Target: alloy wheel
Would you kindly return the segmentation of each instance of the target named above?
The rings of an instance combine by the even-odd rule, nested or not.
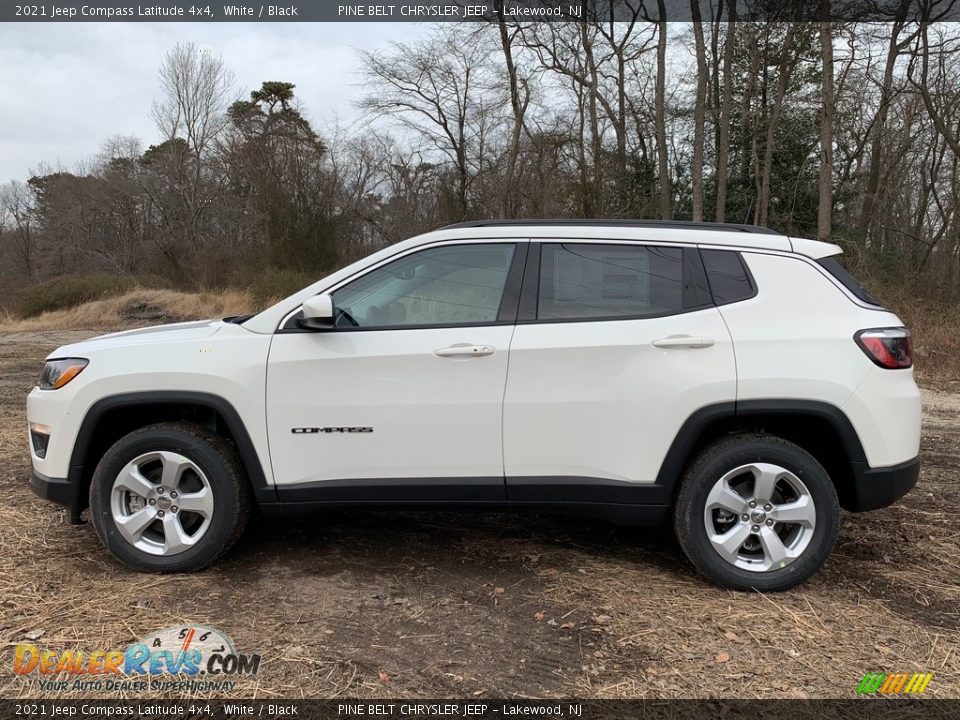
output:
[[[816,527],[816,508],[809,490],[796,474],[777,464],[756,462],[740,466],[724,474],[713,486],[708,494],[704,510],[704,521],[708,538],[713,548],[725,561],[738,568],[754,572],[765,572],[784,568],[801,556],[810,544]]]
[[[214,510],[214,500],[212,488],[203,470],[187,457],[172,451],[156,451],[139,455],[124,466],[113,482],[111,493],[111,514],[118,531],[130,545],[151,555],[172,556],[187,551],[202,539],[210,525]]]

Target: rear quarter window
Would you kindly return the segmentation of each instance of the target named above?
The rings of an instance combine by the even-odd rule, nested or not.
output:
[[[753,279],[740,254],[734,251],[721,250],[701,249],[701,255],[714,301],[718,305],[732,303],[751,298],[756,294],[756,288]]]
[[[864,288],[859,283],[841,264],[835,255],[817,260],[818,264],[826,270],[855,296],[865,303],[879,307],[883,305]]]

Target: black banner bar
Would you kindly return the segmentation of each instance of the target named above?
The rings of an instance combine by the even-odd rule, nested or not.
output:
[[[208,2],[204,0],[152,0],[141,4],[127,0],[55,0],[51,2],[31,2],[0,0],[0,21],[7,22],[434,22],[491,21],[501,17],[518,22],[639,21],[689,22],[693,17],[690,0],[387,0],[359,2],[338,2],[331,0],[239,0],[235,2]],[[784,22],[829,20],[838,22],[855,21],[941,21],[960,20],[960,3],[955,0],[914,0],[905,4],[900,0],[832,0],[826,4],[816,0],[736,0],[738,20]],[[714,18],[719,4],[714,0],[698,0],[703,18]],[[728,4],[724,1],[722,20],[728,14]]]
[[[305,718],[312,720],[539,720],[737,720],[895,720],[938,720],[960,716],[960,700],[947,700],[865,697],[847,700],[533,700],[474,699],[470,700],[206,700],[154,701],[146,699],[106,700],[0,700],[0,718],[79,718],[143,718],[154,720],[169,718],[207,718],[213,720],[245,718]]]

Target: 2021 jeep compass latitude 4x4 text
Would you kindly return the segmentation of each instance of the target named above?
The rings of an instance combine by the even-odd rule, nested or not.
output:
[[[521,508],[586,513],[619,522],[658,523],[669,517],[687,557],[707,577],[730,588],[783,590],[805,580],[824,563],[837,537],[840,506],[856,512],[890,505],[913,487],[919,474],[920,396],[912,376],[909,335],[896,316],[881,308],[837,263],[838,247],[746,226],[670,222],[502,221],[466,223],[431,232],[379,251],[256,315],[120,332],[61,348],[50,356],[27,405],[34,492],[69,506],[74,523],[86,507],[98,536],[111,553],[134,570],[181,571],[200,568],[219,558],[240,535],[254,502],[268,515],[298,513],[332,506]]]

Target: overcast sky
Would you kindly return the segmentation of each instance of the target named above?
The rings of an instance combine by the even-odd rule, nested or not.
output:
[[[338,122],[348,126],[358,115],[351,102],[360,94],[357,50],[382,46],[392,40],[404,40],[425,34],[428,26],[408,23],[208,23],[9,23],[0,25],[0,182],[27,178],[41,163],[71,169],[77,162],[95,156],[104,140],[115,134],[139,136],[145,148],[159,139],[149,114],[152,101],[159,96],[157,72],[166,52],[176,43],[192,41],[221,55],[235,75],[244,96],[267,79],[293,82],[303,110],[320,131]]]

